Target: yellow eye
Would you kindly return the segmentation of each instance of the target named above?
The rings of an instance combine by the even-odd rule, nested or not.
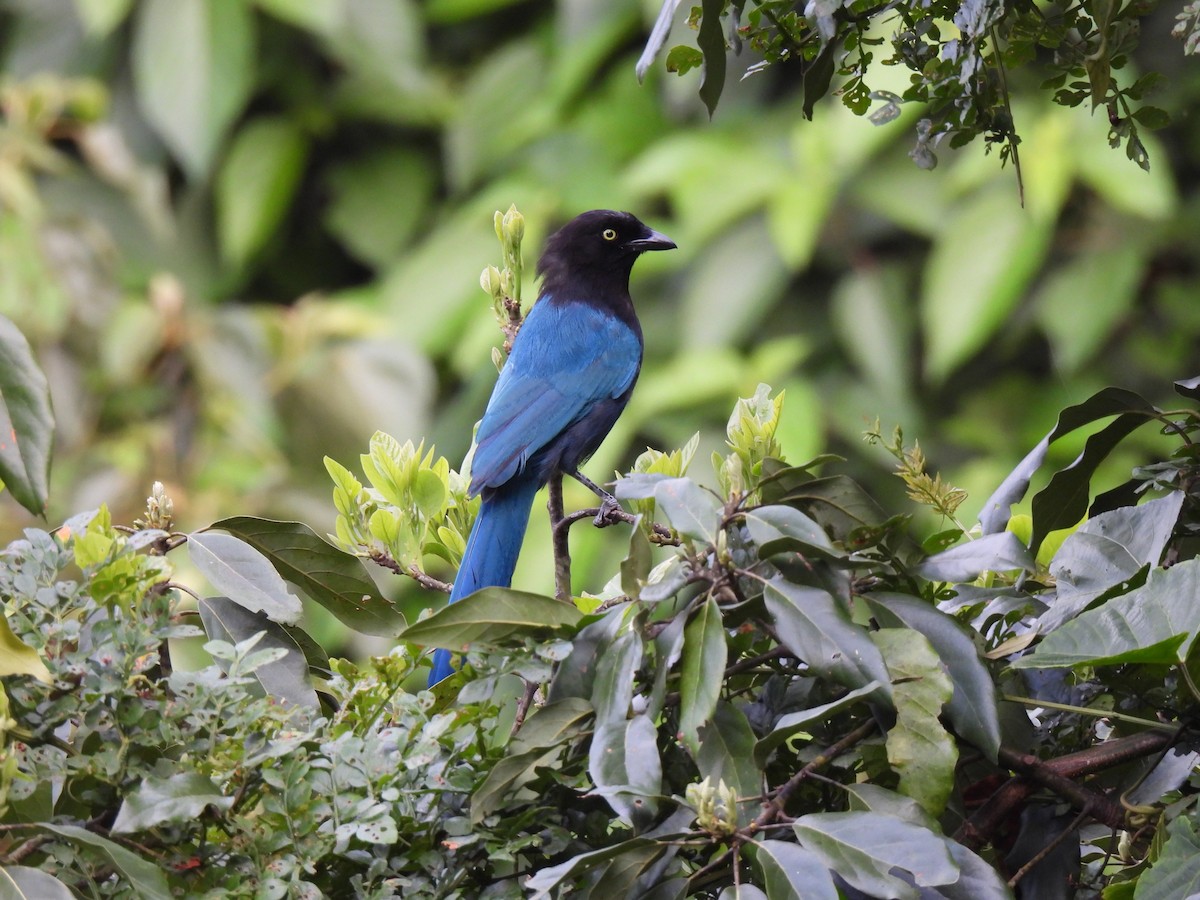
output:
[[[611,228],[607,228],[602,233],[602,237],[607,241],[614,241],[617,237],[617,232]]]

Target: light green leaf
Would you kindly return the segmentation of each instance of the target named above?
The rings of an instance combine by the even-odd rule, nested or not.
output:
[[[686,625],[679,684],[680,698],[680,715],[679,728],[683,740],[695,757],[699,748],[699,728],[710,721],[715,710],[723,682],[727,656],[727,639],[721,611],[715,600],[710,596]]]
[[[146,0],[138,7],[132,52],[133,75],[137,97],[144,114],[193,180],[203,180],[209,173],[228,129],[245,104],[253,81],[253,21],[247,6],[239,0]]]
[[[1185,815],[1177,818],[1167,826],[1167,838],[1158,857],[1148,871],[1139,878],[1134,896],[1135,900],[1157,900],[1161,898],[1182,898],[1195,896],[1200,890],[1200,839],[1195,824],[1189,816]]]
[[[43,515],[48,496],[50,466],[54,424],[48,382],[35,361],[28,341],[9,319],[0,315],[0,481],[21,505],[35,515]]]
[[[947,848],[943,837],[929,830],[889,816],[871,812],[811,813],[797,819],[793,827],[801,845],[820,856],[829,869],[836,872],[849,883],[870,896],[897,898],[901,900],[918,900],[919,890],[911,884],[891,874],[894,867],[908,872],[917,886],[926,887],[952,884],[958,880],[960,872]]]
[[[707,544],[714,544],[721,517],[722,505],[715,495],[704,489],[688,478],[671,478],[655,474],[636,473],[617,480],[615,491],[618,499],[654,499],[658,508],[680,534]]]
[[[583,616],[573,605],[540,595],[498,587],[489,587],[474,593],[409,626],[402,634],[403,639],[424,646],[460,651],[470,644],[494,647],[517,640],[523,635],[534,634],[575,625]]]
[[[234,536],[208,532],[194,532],[188,536],[187,544],[191,560],[212,585],[223,594],[252,611],[263,611],[271,620],[287,624],[295,624],[300,618],[302,607],[300,600],[289,592],[285,583],[266,557],[249,544]]]
[[[51,676],[39,653],[33,648],[23,642],[11,629],[4,615],[0,612],[0,675],[30,675],[47,684],[52,682]]]
[[[870,634],[883,655],[892,678],[892,693],[897,715],[896,723],[887,733],[886,746],[889,763],[900,775],[899,791],[918,801],[933,816],[941,815],[953,786],[955,768],[958,758],[957,747],[938,719],[944,705],[950,700],[954,690],[952,681],[944,671],[936,652],[923,636],[905,628],[883,628]]]
[[[98,39],[105,38],[126,18],[133,5],[133,0],[75,0],[75,5],[89,35]]]
[[[125,797],[112,826],[113,833],[126,834],[166,824],[176,824],[200,818],[210,805],[221,811],[231,809],[234,798],[225,796],[209,778],[196,772],[183,772],[164,779],[148,775]]]
[[[346,12],[347,0],[255,0],[256,4],[266,12],[288,22],[320,35],[328,35],[340,25]]]
[[[1200,593],[1200,559],[1188,559],[1168,569],[1152,569],[1144,585],[1109,601],[1100,607],[1083,613],[1051,633],[1030,653],[1011,663],[1015,668],[1049,668],[1079,665],[1109,665],[1132,662],[1171,665],[1185,660],[1200,629],[1200,606],[1194,600]]]
[[[940,383],[987,342],[1001,326],[1037,270],[1049,245],[1050,223],[1032,220],[1005,182],[971,196],[945,223],[942,233],[938,236],[926,267],[920,312],[927,350],[926,371],[931,380]]]
[[[361,158],[354,158],[331,172],[328,182],[332,197],[325,216],[327,228],[347,250],[366,263],[381,266],[395,260],[420,230],[436,188],[436,174],[429,160],[414,150],[406,147],[386,147]]]
[[[142,900],[173,900],[166,877],[156,863],[149,861],[108,839],[77,826],[39,823],[41,828],[65,838],[70,842],[94,848],[104,855],[115,870],[129,885],[135,895]]]
[[[75,896],[67,886],[53,876],[38,869],[19,865],[0,866],[0,900],[74,900]]]
[[[839,894],[828,869],[820,857],[794,843],[775,840],[762,840],[754,843],[754,859],[759,869],[769,900],[837,900]]]
[[[243,266],[263,248],[283,219],[290,205],[304,169],[308,151],[308,140],[295,125],[281,117],[257,119],[238,130],[226,160],[220,169],[215,188],[218,238],[223,258],[237,268]]]
[[[873,616],[882,627],[889,628],[903,625],[925,636],[944,665],[953,683],[953,696],[945,708],[945,712],[955,731],[992,760],[996,760],[1001,739],[998,708],[998,696],[994,681],[976,646],[971,632],[953,617],[942,612],[931,604],[909,595],[882,592],[865,595]]]

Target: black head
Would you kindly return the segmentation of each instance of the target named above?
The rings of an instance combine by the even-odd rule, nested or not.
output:
[[[545,276],[545,289],[582,280],[590,282],[615,280],[627,290],[628,276],[637,257],[645,251],[674,249],[677,245],[664,235],[651,229],[630,213],[607,210],[593,210],[577,216],[550,237],[538,265],[538,274]]]

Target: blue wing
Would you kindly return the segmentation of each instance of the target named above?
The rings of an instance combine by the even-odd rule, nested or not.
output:
[[[556,440],[598,403],[619,398],[631,388],[640,368],[642,348],[640,336],[627,324],[610,313],[584,303],[555,304],[542,297],[527,315],[508,359],[499,376],[477,434],[477,445],[472,462],[472,492],[502,485],[524,469],[530,458]]]

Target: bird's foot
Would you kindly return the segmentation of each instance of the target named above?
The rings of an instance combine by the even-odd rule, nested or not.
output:
[[[622,521],[621,515],[624,511],[615,497],[606,494],[603,498],[597,514],[593,521],[595,527],[604,528]]]

